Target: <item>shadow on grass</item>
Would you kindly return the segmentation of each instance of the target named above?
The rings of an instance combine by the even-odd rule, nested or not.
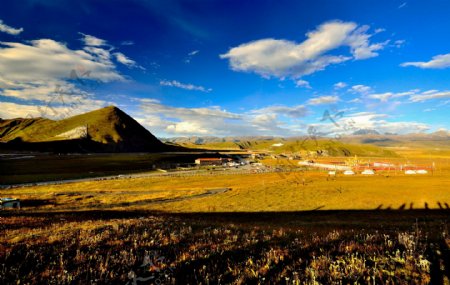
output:
[[[56,205],[56,200],[54,199],[21,199],[20,201],[22,209],[23,208],[34,207],[38,207],[52,205]]]
[[[207,223],[232,223],[254,225],[268,225],[317,226],[321,227],[336,226],[352,227],[355,226],[368,227],[376,225],[399,227],[409,227],[419,220],[431,226],[449,220],[450,216],[450,210],[446,209],[429,209],[395,210],[390,209],[382,210],[323,210],[299,211],[255,212],[204,212],[172,213],[159,211],[135,210],[92,210],[70,211],[40,211],[36,210],[14,211],[0,211],[0,217],[42,217],[57,222],[63,219],[67,221],[99,220],[120,219],[134,219],[150,216],[167,217],[185,219],[190,222]]]

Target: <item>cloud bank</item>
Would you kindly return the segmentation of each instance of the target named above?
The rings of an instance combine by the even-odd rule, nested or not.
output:
[[[230,68],[235,71],[252,72],[267,78],[273,77],[282,78],[288,77],[297,78],[325,69],[327,66],[344,62],[352,59],[357,60],[361,60],[378,56],[377,51],[383,49],[387,42],[370,43],[371,34],[367,33],[370,27],[366,25],[360,26],[353,22],[331,21],[320,25],[313,31],[307,33],[305,41],[299,43],[282,39],[276,39],[268,38],[242,44],[236,47],[231,48],[227,53],[220,55],[220,58],[229,60]],[[349,47],[349,53],[345,54],[336,54],[331,52],[341,47]]]

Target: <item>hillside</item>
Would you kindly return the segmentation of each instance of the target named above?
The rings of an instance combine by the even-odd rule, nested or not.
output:
[[[321,138],[314,141],[310,139],[304,138],[248,137],[234,138],[231,138],[210,138],[195,138],[196,143],[188,139],[177,138],[173,140],[178,142],[178,145],[190,148],[196,148],[220,150],[242,150],[265,151],[277,154],[285,153],[286,154],[295,154],[325,150],[330,156],[351,156],[356,155],[360,156],[385,157],[394,157],[398,155],[395,152],[382,147],[368,144],[356,143],[345,143],[340,141]],[[167,141],[172,142],[169,138]]]
[[[161,151],[174,150],[174,147],[165,145],[131,117],[117,107],[111,106],[97,110],[57,121],[43,118],[0,120],[0,141],[2,143],[2,148],[9,148],[25,150],[59,151],[66,152],[91,151],[110,152],[156,152]]]
[[[374,130],[362,130],[351,135],[342,137],[338,140],[324,137],[317,138],[317,144],[311,139],[307,137],[291,137],[287,138],[264,136],[232,137],[178,137],[163,139],[163,141],[180,145],[185,147],[209,149],[220,149],[241,150],[241,149],[270,151],[276,153],[289,153],[303,151],[313,151],[327,148],[331,150],[330,155],[335,155],[340,156],[349,154],[363,156],[395,156],[401,152],[413,150],[428,154],[435,154],[437,155],[450,152],[450,133],[446,131],[439,131],[432,133],[420,133],[399,135],[395,134],[380,134]]]

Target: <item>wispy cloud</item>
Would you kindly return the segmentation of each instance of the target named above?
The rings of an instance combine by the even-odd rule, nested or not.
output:
[[[295,82],[296,87],[301,87],[309,89],[313,88],[311,87],[309,82],[305,80],[300,79]]]
[[[346,87],[348,85],[344,82],[338,82],[336,83],[332,86],[336,89],[341,89]]]
[[[141,110],[133,115],[137,116],[138,121],[159,135],[177,136],[178,135],[214,135],[218,136],[231,135],[237,136],[242,135],[275,135],[286,136],[299,135],[305,132],[303,126],[301,127],[297,120],[304,117],[308,114],[307,108],[302,105],[293,106],[275,105],[267,106],[262,108],[249,110],[242,113],[235,113],[224,110],[218,106],[214,106],[199,108],[189,108],[168,106],[154,100],[141,101]]]
[[[80,32],[79,35],[80,33],[83,37],[81,39],[86,46],[93,46],[98,47],[107,45],[107,43],[105,40],[98,38],[94,36],[88,35]]]
[[[292,107],[280,105],[275,105],[271,106],[258,109],[252,110],[251,113],[260,115],[263,114],[268,114],[279,115],[288,117],[293,118],[300,118],[304,117],[309,114],[308,110],[305,106],[301,105],[292,106]]]
[[[337,96],[320,96],[322,97],[313,98],[308,100],[307,104],[312,105],[330,104],[333,104],[338,102],[339,101],[339,97]]]
[[[132,60],[122,53],[118,52],[117,52],[113,54],[118,62],[127,66],[131,68],[136,67],[140,67],[138,68],[145,69],[137,64],[134,60]]]
[[[359,26],[354,22],[331,21],[318,26],[317,29],[306,34],[307,39],[300,43],[292,41],[268,38],[242,44],[239,46],[231,48],[227,53],[220,55],[220,58],[229,60],[231,69],[236,71],[253,72],[265,77],[275,77],[282,78],[287,77],[298,78],[324,69],[329,65],[341,63],[350,59],[359,60],[370,58],[378,55],[377,51],[383,49],[388,42],[371,43],[369,38],[373,35],[368,33],[369,27],[365,25]],[[346,46],[350,48],[350,54],[344,54],[336,55],[328,52],[335,50],[342,46]]]
[[[441,99],[450,98],[450,91],[446,90],[432,90],[422,91],[419,89],[414,89],[402,92],[394,92],[374,93],[370,88],[370,92],[363,93],[364,98],[374,99],[383,102],[392,102],[393,99],[399,99],[397,98],[407,97],[409,102],[422,102],[435,99]]]
[[[363,85],[359,84],[361,85],[355,85],[351,87],[351,88],[347,90],[352,93],[367,94],[372,91],[371,87],[369,86]]]
[[[407,4],[407,2],[406,2],[402,3],[402,4],[398,6],[398,9],[400,9],[404,8]]]
[[[166,86],[175,87],[188,90],[192,90],[204,92],[210,92],[213,90],[210,88],[206,88],[202,86],[198,86],[193,84],[187,83],[187,84],[174,80],[168,81],[170,80],[161,80],[160,83],[161,86]]]
[[[421,102],[430,100],[435,99],[439,99],[450,98],[450,91],[443,91],[433,90],[430,92],[424,92],[419,94],[415,94],[411,96],[410,97],[410,101],[415,102]]]
[[[14,28],[3,23],[3,22],[0,18],[0,32],[3,32],[12,35],[17,35],[21,33],[25,29],[21,28]]]
[[[430,126],[424,123],[413,121],[389,121],[390,116],[382,113],[366,112],[359,112],[357,113],[351,113],[340,118],[336,118],[335,123],[330,122],[313,124],[313,125],[319,133],[323,133],[331,135],[341,134],[340,135],[352,134],[354,131],[362,129],[375,130],[381,133],[394,133],[401,134],[423,132],[429,130]]]
[[[442,69],[450,67],[450,53],[446,54],[438,55],[434,56],[430,61],[423,62],[425,61],[410,62],[406,62],[401,64],[402,67],[413,66],[425,69]]]
[[[110,104],[111,103],[100,100],[94,100],[86,98],[76,104],[76,106],[71,104],[59,105],[52,105],[40,103],[40,104],[19,103],[7,102],[0,102],[0,118],[6,119],[21,118],[32,118],[43,117],[51,119],[62,119],[94,110]]]
[[[121,45],[125,46],[129,46],[134,45],[134,42],[132,41],[123,41],[122,40]]]
[[[193,56],[199,53],[199,50],[195,50],[189,53],[188,54],[189,56]]]
[[[193,51],[188,53],[187,57],[185,58],[184,62],[188,64],[189,63],[193,60],[191,59],[200,52],[199,50],[195,50]]]

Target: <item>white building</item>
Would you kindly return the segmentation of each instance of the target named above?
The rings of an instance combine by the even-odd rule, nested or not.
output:
[[[4,209],[11,208],[20,209],[20,202],[18,199],[12,198],[0,198],[0,209]]]

